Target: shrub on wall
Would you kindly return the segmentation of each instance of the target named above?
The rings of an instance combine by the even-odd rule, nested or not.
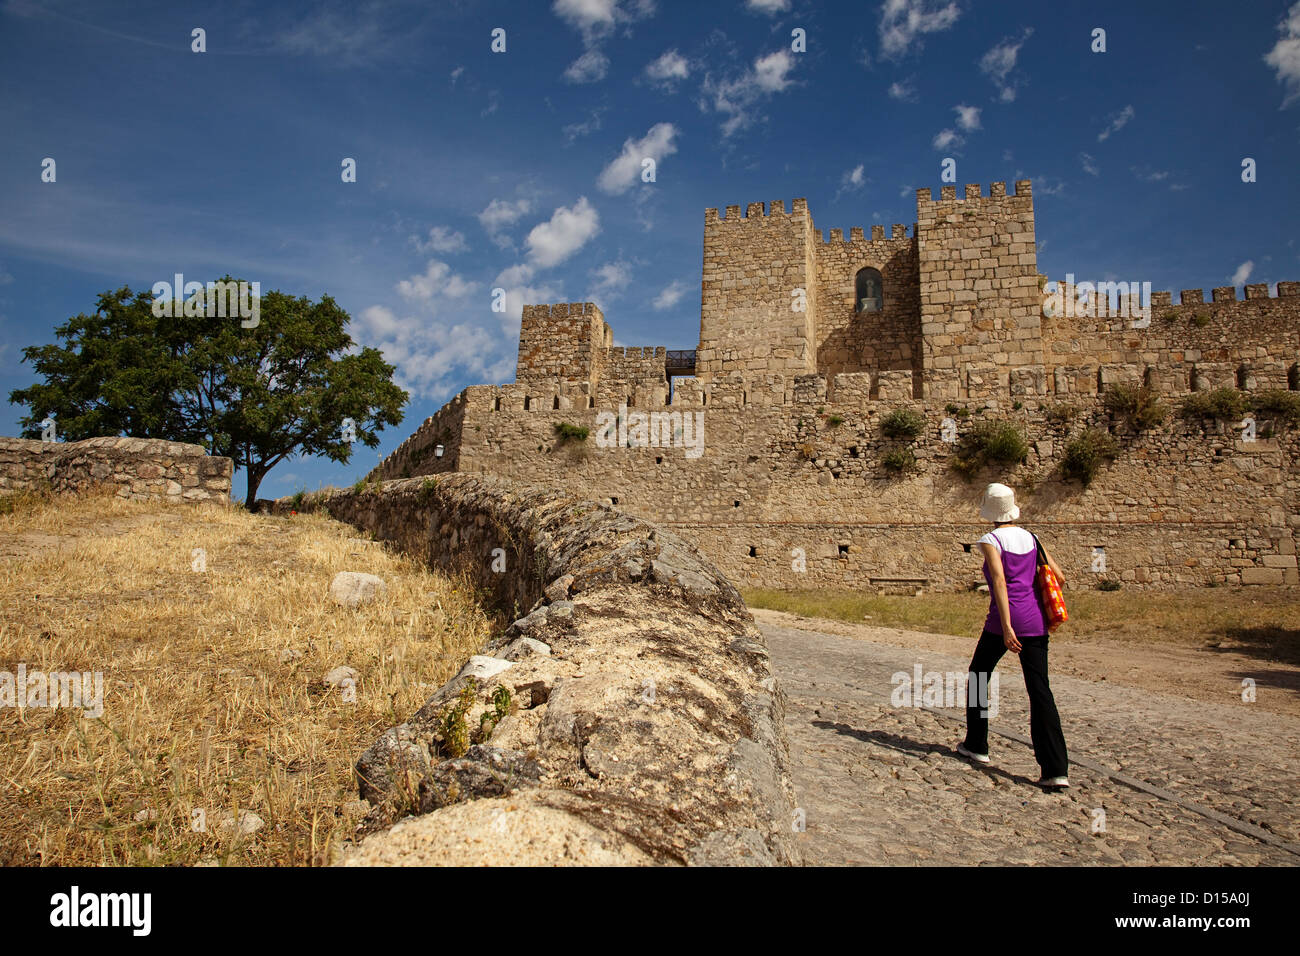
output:
[[[1116,441],[1103,429],[1090,429],[1066,443],[1060,464],[1062,475],[1067,479],[1080,480],[1086,487],[1104,463],[1115,458],[1118,452]]]
[[[1120,384],[1109,387],[1103,395],[1103,404],[1112,417],[1125,423],[1133,430],[1139,432],[1147,430],[1165,421],[1167,411],[1158,399],[1158,392],[1146,385],[1137,386],[1128,384]]]
[[[1225,387],[1206,392],[1195,392],[1182,401],[1179,412],[1182,417],[1191,419],[1202,418],[1211,418],[1223,421],[1237,420],[1249,409],[1248,399],[1243,393],[1235,389]]]
[[[1019,463],[1028,456],[1029,444],[1018,426],[1008,421],[991,420],[979,422],[961,438],[951,466],[960,473],[969,477],[989,462],[1007,465]]]
[[[1270,419],[1278,425],[1293,427],[1300,423],[1300,393],[1279,389],[1270,389],[1260,393],[1253,398],[1252,404],[1257,414]]]
[[[915,457],[910,449],[904,447],[891,450],[882,457],[881,462],[885,468],[893,472],[901,472],[910,469],[915,463]]]
[[[924,416],[916,410],[909,408],[898,408],[885,415],[881,422],[882,431],[886,437],[894,439],[913,439],[924,433],[926,422]]]
[[[1079,409],[1075,406],[1067,403],[1055,403],[1047,408],[1045,414],[1046,419],[1049,423],[1058,424],[1063,424],[1071,422],[1077,417]]]
[[[575,441],[585,441],[589,434],[589,430],[587,427],[574,425],[567,422],[556,422],[553,427],[558,438],[561,443],[572,440]]]

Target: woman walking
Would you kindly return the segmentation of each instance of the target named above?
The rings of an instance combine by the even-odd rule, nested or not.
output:
[[[1035,587],[1039,544],[1035,536],[1014,523],[1020,514],[1012,489],[998,482],[987,486],[980,509],[981,517],[994,523],[994,528],[977,542],[984,557],[984,574],[990,593],[990,609],[970,665],[968,679],[971,685],[985,688],[996,665],[1007,650],[1019,655],[1030,702],[1030,727],[1034,754],[1043,774],[1038,785],[1054,789],[1068,787],[1068,757],[1060,720],[1048,678],[1048,623]],[[988,764],[988,701],[982,707],[968,695],[966,739],[956,748],[958,753],[980,764]],[[1043,554],[1060,581],[1065,581],[1052,557],[1044,549]]]

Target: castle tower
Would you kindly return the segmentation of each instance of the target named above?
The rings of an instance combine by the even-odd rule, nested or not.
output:
[[[980,185],[966,185],[964,198],[958,200],[955,186],[942,186],[940,199],[933,200],[929,188],[917,191],[917,218],[924,395],[928,398],[975,398],[1044,393],[1041,299],[1037,283],[1035,227],[1031,183],[1018,180],[1015,193],[1008,196],[1004,183],[993,183],[988,197],[981,196]]]
[[[733,373],[801,375],[815,371],[816,267],[813,224],[805,199],[796,198],[787,214],[782,200],[772,201],[766,213],[762,202],[750,203],[743,218],[739,206],[726,206],[726,217],[719,217],[717,208],[705,209],[700,341],[696,357],[696,376],[703,381],[716,381]]]

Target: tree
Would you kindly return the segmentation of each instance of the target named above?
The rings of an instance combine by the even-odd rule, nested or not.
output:
[[[191,317],[155,316],[153,295],[124,288],[100,294],[94,314],[79,314],[54,330],[62,343],[24,348],[23,357],[45,381],[10,393],[9,402],[28,406],[33,413],[20,419],[25,437],[39,437],[41,419],[53,413],[66,440],[118,434],[202,444],[212,454],[232,458],[247,474],[246,506],[252,511],[260,482],[275,465],[293,455],[320,455],[345,464],[351,459],[352,442],[344,427],[350,418],[357,441],[373,449],[384,426],[400,424],[408,394],[390,381],[394,370],[375,348],[358,348],[345,328],[351,317],[326,295],[318,302],[273,291],[261,296],[257,325],[246,329],[240,318],[201,314]]]

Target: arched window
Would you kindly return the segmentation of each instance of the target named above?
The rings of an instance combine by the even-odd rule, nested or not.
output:
[[[860,270],[855,276],[855,312],[861,313],[882,311],[883,306],[883,282],[881,274],[877,269],[868,267]]]

